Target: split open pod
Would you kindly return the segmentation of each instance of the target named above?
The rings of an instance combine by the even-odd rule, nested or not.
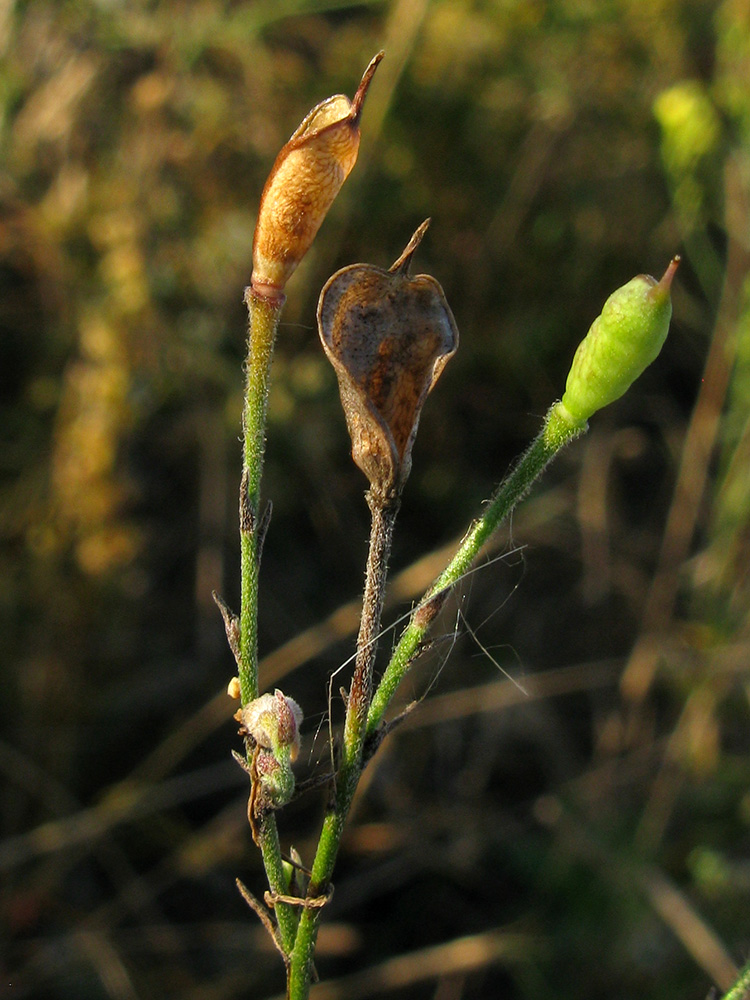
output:
[[[398,498],[411,469],[411,453],[423,404],[458,344],[458,329],[440,284],[431,275],[410,275],[411,259],[430,223],[427,219],[417,230],[400,257],[388,271],[369,264],[354,264],[335,273],[323,287],[318,306],[318,327],[323,346],[337,374],[341,398],[352,443],[352,457],[370,481],[372,499],[383,504]]]
[[[352,100],[344,95],[335,95],[316,106],[305,118],[278,155],[261,196],[253,248],[252,286],[257,295],[270,299],[281,298],[286,282],[308,250],[334,199],[356,162],[360,140],[360,119],[365,98],[376,69],[383,56],[382,51],[372,59]]]

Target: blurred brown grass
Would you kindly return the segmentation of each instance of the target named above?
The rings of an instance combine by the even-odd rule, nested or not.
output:
[[[312,104],[336,91],[351,92],[373,52],[387,50],[365,110],[360,161],[290,289],[273,375],[265,491],[275,511],[264,554],[261,605],[265,687],[280,682],[307,710],[302,776],[326,767],[328,676],[351,654],[367,529],[363,479],[351,463],[333,377],[316,340],[317,292],[333,269],[358,260],[388,266],[423,217],[434,221],[416,264],[441,280],[461,330],[461,349],[425,410],[397,533],[389,625],[407,610],[560,391],[574,347],[614,286],[683,254],[673,328],[662,358],[556,464],[446,612],[402,699],[425,698],[379,752],[365,776],[320,942],[318,997],[489,998],[704,997],[712,985],[726,989],[750,942],[748,671],[748,264],[750,223],[750,7],[747,0],[599,4],[449,0],[91,3],[0,3],[0,618],[2,633],[0,971],[16,996],[40,998],[271,998],[283,988],[279,960],[233,887],[236,876],[261,893],[262,878],[245,819],[246,779],[228,757],[236,741],[225,686],[233,667],[210,591],[237,601],[236,502],[245,318],[242,307],[258,196],[274,155]],[[323,802],[311,793],[281,816],[282,839],[310,857]]]

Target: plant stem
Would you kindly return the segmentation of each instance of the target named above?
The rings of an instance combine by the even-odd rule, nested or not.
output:
[[[284,297],[266,298],[247,288],[244,298],[249,316],[245,393],[243,411],[243,466],[240,493],[241,589],[239,660],[240,702],[244,706],[259,696],[258,664],[258,594],[260,559],[266,525],[260,514],[260,485],[262,476],[270,369],[277,328],[284,302]],[[281,896],[289,893],[283,866],[275,817],[271,814],[264,819],[259,831],[259,842],[270,889]],[[288,955],[294,941],[297,919],[292,907],[279,903],[275,909],[282,944]]]
[[[262,822],[259,832],[259,843],[270,890],[278,895],[287,895],[290,891],[283,865],[277,827],[274,814],[269,814]],[[287,904],[276,903],[275,910],[281,944],[287,956],[291,953],[297,929],[297,914],[294,908]]]
[[[466,573],[486,542],[524,496],[549,463],[564,446],[586,430],[586,425],[574,424],[562,404],[556,402],[549,410],[542,430],[497,489],[480,518],[473,523],[452,560],[427,591],[423,599],[412,614],[372,700],[367,721],[366,735],[371,737],[375,733],[397,688],[419,652],[427,631],[446,599],[450,590]]]
[[[326,893],[331,879],[345,823],[361,773],[363,752],[367,737],[374,734],[395,691],[417,654],[426,633],[453,585],[465,574],[487,540],[523,497],[551,460],[564,446],[586,429],[586,425],[575,424],[561,404],[557,403],[549,411],[541,432],[498,488],[481,517],[473,524],[451,562],[436,580],[412,615],[375,694],[371,698],[375,650],[383,603],[387,564],[397,506],[380,505],[368,494],[372,515],[372,524],[362,617],[358,639],[354,674],[348,700],[340,765],[337,774],[334,800],[325,817],[313,866],[308,895],[309,901]],[[320,907],[303,909],[298,926],[288,974],[288,1000],[307,1000],[310,990],[315,944],[321,913]]]
[[[385,586],[393,532],[399,505],[398,501],[382,502],[368,493],[367,497],[371,512],[371,528],[361,620],[357,641],[357,651],[352,682],[348,698],[343,740],[344,758],[361,762],[367,719],[372,695],[374,663],[385,595]]]
[[[258,590],[260,555],[263,539],[260,511],[260,485],[263,466],[269,378],[276,332],[284,302],[283,298],[267,299],[247,288],[245,297],[249,318],[246,376],[243,416],[243,466],[240,493],[241,584],[239,680],[242,706],[258,697]]]
[[[741,971],[737,980],[733,987],[725,994],[722,1000],[747,1000],[750,995],[750,962]]]
[[[385,592],[385,582],[398,501],[382,502],[367,494],[372,516],[370,539],[362,612],[353,677],[348,697],[340,764],[337,774],[333,801],[325,817],[313,865],[308,894],[308,900],[325,894],[331,879],[344,827],[362,770],[363,753],[373,682],[373,671]],[[307,1000],[310,988],[314,950],[321,913],[321,908],[306,908],[302,913],[291,958],[288,983],[288,1000]]]

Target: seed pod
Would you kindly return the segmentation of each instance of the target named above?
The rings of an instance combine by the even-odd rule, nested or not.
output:
[[[667,336],[672,311],[670,287],[680,259],[675,256],[659,283],[649,275],[639,275],[613,293],[607,300],[601,313],[576,351],[568,376],[562,404],[571,422],[580,427],[598,410],[622,396],[634,381],[657,356]]]
[[[335,95],[316,106],[305,118],[278,155],[262,193],[253,246],[253,269],[251,284],[256,293],[267,298],[278,299],[288,279],[306,253],[341,186],[356,162],[360,139],[359,123],[366,93],[376,69],[384,54],[380,52],[371,61],[352,101],[343,95]]]
[[[399,495],[411,468],[411,452],[422,407],[426,398],[458,344],[458,330],[440,284],[430,275],[409,275],[411,259],[429,225],[429,219],[418,228],[403,253],[388,271],[366,264],[355,264],[338,271],[324,286],[318,305],[318,326],[323,346],[336,372],[355,461],[369,479],[373,497],[385,502]]]

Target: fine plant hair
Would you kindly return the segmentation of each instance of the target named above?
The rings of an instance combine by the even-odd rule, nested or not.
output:
[[[233,754],[249,778],[248,820],[252,838],[261,853],[269,886],[260,899],[238,879],[238,889],[270,936],[286,968],[288,1000],[305,1000],[316,977],[314,957],[318,929],[334,890],[335,863],[351,804],[364,769],[390,731],[419,705],[442,670],[458,631],[466,631],[482,654],[504,672],[459,609],[435,674],[417,701],[395,716],[388,712],[399,685],[431,645],[441,642],[431,631],[452,590],[475,572],[487,544],[559,451],[588,429],[588,421],[599,409],[622,396],[662,347],[671,319],[670,286],[680,258],[674,257],[660,281],[640,274],[612,293],[576,352],[561,399],[551,405],[537,435],[469,525],[452,558],[411,610],[384,630],[381,625],[392,539],[423,405],[460,344],[457,325],[438,280],[411,270],[430,220],[422,222],[390,268],[353,263],[332,275],[321,291],[317,314],[321,345],[336,374],[355,463],[367,478],[371,528],[360,621],[355,650],[328,678],[327,716],[319,720],[312,744],[324,727],[328,733],[328,753],[321,754],[311,778],[297,785],[293,766],[300,752],[303,707],[283,691],[263,692],[258,674],[258,587],[263,543],[271,521],[271,506],[260,501],[270,369],[288,280],[313,241],[336,194],[356,163],[365,99],[383,55],[381,51],[372,59],[352,100],[337,94],[313,108],[279,153],[261,196],[253,252],[252,278],[244,298],[249,316],[239,509],[241,565],[240,610],[236,613],[216,594],[237,669],[228,693],[240,703],[235,715],[245,752]],[[326,788],[326,807],[314,857],[304,858],[282,844],[276,816],[304,790],[321,786]],[[383,637],[394,640],[384,671],[376,678],[374,660]],[[745,996],[750,974],[746,969],[729,998]],[[340,695],[344,710],[343,726],[334,728],[335,700]]]

